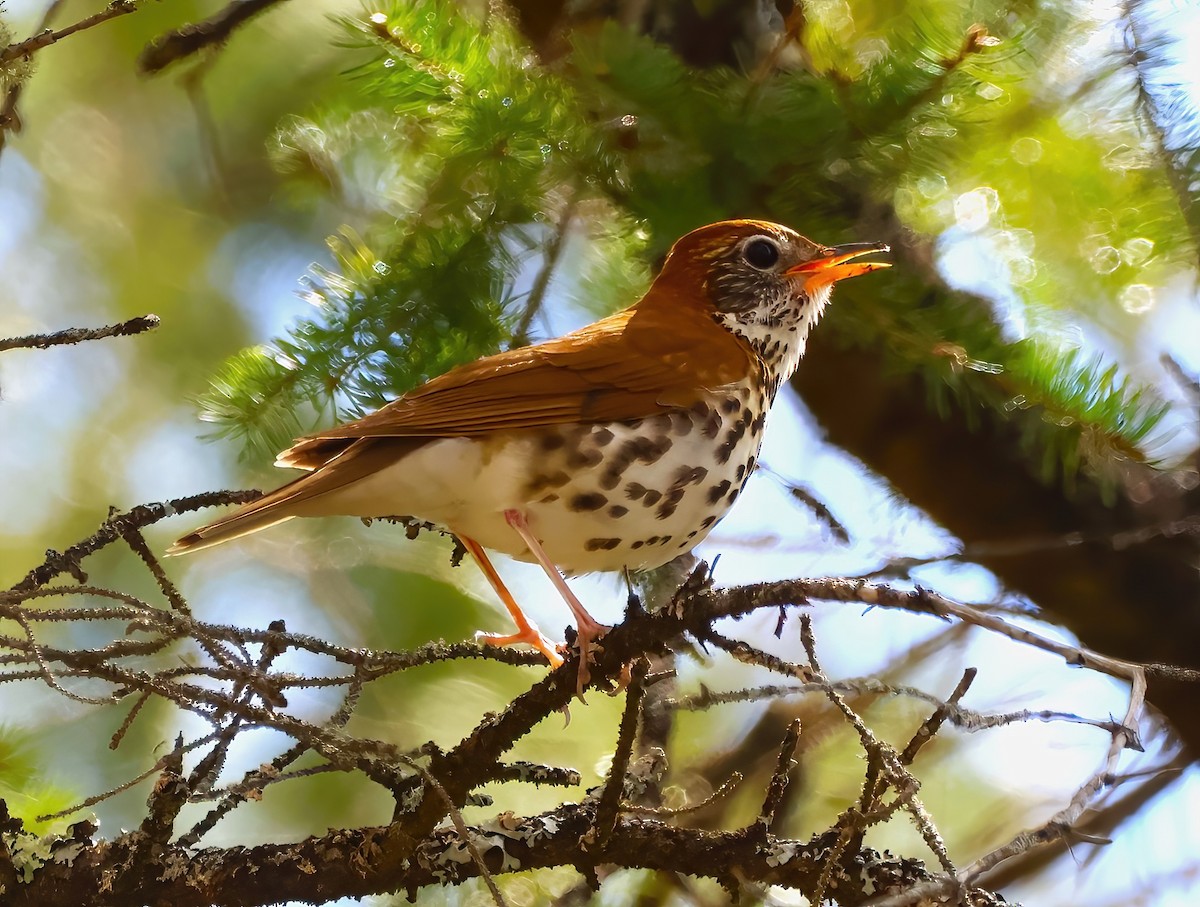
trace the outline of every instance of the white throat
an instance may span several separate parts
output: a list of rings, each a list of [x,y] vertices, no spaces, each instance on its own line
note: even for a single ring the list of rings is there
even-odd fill
[[[792,376],[805,352],[808,335],[821,316],[829,300],[832,286],[828,285],[816,289],[812,296],[802,297],[784,293],[766,302],[751,313],[736,314],[724,312],[717,313],[716,318],[720,324],[746,340],[762,361],[768,373],[770,393],[772,397],[780,385]]]

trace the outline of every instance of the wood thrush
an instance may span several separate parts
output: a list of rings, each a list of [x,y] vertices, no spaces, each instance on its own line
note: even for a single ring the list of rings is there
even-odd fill
[[[403,513],[444,526],[459,538],[481,568],[517,624],[516,634],[480,636],[493,644],[530,643],[555,666],[563,661],[555,645],[526,618],[490,562],[485,547],[540,564],[575,616],[581,655],[579,684],[587,684],[589,645],[607,629],[589,616],[560,573],[656,568],[701,542],[732,505],[755,467],[766,415],[780,385],[794,372],[835,282],[889,266],[854,258],[889,247],[875,243],[822,247],[780,224],[740,219],[701,227],[678,240],[645,297],[629,308],[553,341],[496,354],[449,371],[363,418],[304,437],[277,457],[276,465],[304,469],[307,474],[175,542],[168,554],[205,548],[298,516],[347,515],[376,518]]]

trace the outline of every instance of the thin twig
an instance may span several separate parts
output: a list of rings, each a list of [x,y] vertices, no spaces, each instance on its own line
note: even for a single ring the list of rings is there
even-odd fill
[[[208,18],[173,29],[158,36],[145,47],[138,58],[138,68],[144,74],[155,74],[173,64],[206,48],[221,44],[228,40],[233,31],[281,0],[231,0],[226,5]]]
[[[136,317],[120,323],[98,328],[73,328],[49,334],[34,335],[12,338],[0,339],[0,352],[15,349],[45,349],[51,346],[72,344],[118,336],[131,336],[156,328],[160,325],[160,319],[155,314]]]
[[[777,824],[779,808],[788,787],[791,769],[794,765],[793,758],[800,739],[801,723],[799,719],[795,719],[790,724],[780,745],[776,766],[769,781],[761,809],[755,823],[756,834],[765,839],[769,835],[774,834]]]
[[[139,505],[124,514],[111,515],[93,535],[61,552],[49,551],[43,564],[29,572],[24,579],[13,587],[14,591],[26,591],[42,586],[64,573],[70,573],[82,582],[87,580],[80,575],[80,561],[119,539],[123,539],[130,529],[140,529],[171,516],[213,506],[248,503],[262,496],[259,490],[245,491],[216,491],[158,503]]]
[[[649,666],[647,658],[641,658],[633,665],[631,678],[626,691],[626,702],[619,728],[618,737],[610,770],[597,806],[595,823],[581,842],[585,850],[603,849],[612,833],[624,794],[628,765],[633,752],[641,711],[642,698],[645,690],[644,682]]]
[[[420,774],[426,784],[436,792],[443,802],[459,837],[478,869],[495,903],[500,907],[507,907],[507,902],[500,891],[475,842],[475,836],[467,826],[458,807],[445,788],[430,771],[415,760],[404,757],[403,761]]]
[[[536,275],[518,321],[512,331],[512,346],[517,347],[526,345],[529,341],[529,333],[534,319],[541,310],[551,279],[563,253],[575,213],[575,202],[573,198],[567,201],[550,238],[545,248],[543,265]]]
[[[0,108],[0,154],[5,147],[8,132],[19,133],[23,124],[17,112],[17,107],[28,77],[26,72],[26,78],[16,78],[10,84],[6,92],[3,104]],[[52,0],[47,7],[37,30],[39,32],[48,29],[65,0]]]
[[[779,674],[795,678],[806,682],[814,680],[810,667],[786,661],[772,654],[739,640],[732,640],[714,631],[705,634],[703,638],[705,642],[710,642],[725,651],[736,660],[745,664],[757,665]]]
[[[933,738],[969,689],[978,673],[976,668],[970,667],[965,670],[961,680],[944,703],[938,707],[917,731],[899,757],[902,765],[911,765],[920,749]]]
[[[28,58],[36,52],[65,38],[118,17],[135,12],[138,8],[137,0],[111,0],[108,6],[102,11],[64,28],[57,30],[45,29],[39,33],[23,41],[12,44],[0,50],[0,65],[22,57]]]
[[[829,699],[843,714],[858,734],[862,745],[868,754],[877,754],[882,768],[898,797],[902,801],[926,843],[937,857],[947,872],[954,872],[954,867],[947,852],[945,844],[917,795],[920,784],[900,762],[893,749],[878,739],[861,718],[827,682],[825,693]],[[824,681],[824,675],[817,660],[810,616],[806,614],[801,616],[801,641],[813,672],[818,682]]]
[[[744,779],[740,773],[735,772],[714,791],[706,797],[698,802],[690,805],[679,807],[646,806],[626,805],[625,811],[637,814],[664,817],[673,817],[700,811],[722,800],[732,793]]]

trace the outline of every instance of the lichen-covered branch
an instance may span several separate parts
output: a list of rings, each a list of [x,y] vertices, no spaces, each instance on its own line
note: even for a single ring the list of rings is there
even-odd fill
[[[466,854],[464,843],[453,829],[442,829],[419,841],[411,835],[404,821],[387,826],[336,831],[296,843],[243,848],[209,848],[193,852],[175,847],[132,865],[128,859],[140,833],[132,833],[110,843],[64,842],[53,848],[30,882],[5,895],[10,907],[75,907],[84,903],[104,907],[138,903],[194,907],[225,904],[256,905],[291,900],[320,903],[340,897],[419,889],[427,885],[452,885],[479,876],[480,869]],[[810,890],[824,865],[829,843],[820,838],[805,842],[773,838],[764,843],[744,831],[716,832],[679,827],[643,816],[621,816],[612,835],[591,854],[599,863],[712,877],[735,866],[746,880]],[[591,800],[525,819],[511,817],[468,829],[493,874],[574,864],[579,856],[579,840],[592,826],[595,804]],[[849,860],[831,888],[841,904],[865,904],[875,897],[905,890],[931,878],[921,862],[864,849]],[[995,895],[975,889],[967,902],[978,907],[1002,903]]]
[[[99,328],[73,328],[49,334],[31,335],[12,338],[0,338],[0,352],[18,348],[31,349],[44,349],[56,345],[76,344],[81,342],[119,336],[127,336],[139,334],[159,326],[160,320],[155,314],[135,317],[119,323]]]
[[[546,813],[522,817],[508,812],[468,827],[461,810],[490,803],[478,790],[488,783],[579,785],[579,774],[567,768],[511,760],[512,748],[542,722],[574,707],[578,671],[573,659],[539,679],[498,714],[484,714],[469,734],[448,750],[429,743],[403,753],[394,744],[353,735],[347,725],[365,686],[380,678],[439,660],[483,658],[513,665],[540,664],[541,655],[463,643],[432,643],[407,653],[350,648],[289,630],[281,619],[260,630],[198,620],[204,603],[186,601],[140,533],[144,527],[175,513],[256,497],[257,492],[220,492],[134,508],[109,517],[92,536],[47,559],[0,597],[0,618],[19,631],[0,632],[0,683],[40,683],[79,702],[131,704],[112,741],[117,747],[148,701],[160,700],[203,719],[207,728],[149,763],[135,778],[60,815],[70,815],[152,776],[156,779],[141,826],[112,840],[99,839],[91,823],[77,823],[64,834],[40,837],[8,818],[0,829],[0,897],[6,905],[259,905],[294,899],[319,902],[484,877],[501,903],[497,882],[508,872],[555,866],[576,866],[592,886],[602,884],[595,868],[607,865],[713,878],[732,892],[780,884],[843,904],[906,904],[928,895],[952,895],[974,905],[998,903],[995,895],[975,887],[982,872],[1068,835],[1089,802],[1115,782],[1115,759],[1124,748],[1139,748],[1137,726],[1145,696],[1147,668],[1039,636],[990,613],[929,592],[841,578],[804,579],[717,590],[702,563],[664,606],[647,611],[636,598],[596,652],[593,685],[628,690],[609,782]],[[984,716],[959,705],[967,679],[947,698],[867,679],[830,681],[818,665],[807,610],[800,623],[807,664],[792,663],[714,629],[714,621],[778,611],[781,634],[789,611],[820,602],[846,602],[906,610],[970,625],[1058,654],[1068,662],[1130,681],[1130,705],[1121,723],[1046,711]],[[805,694],[825,697],[854,732],[867,758],[862,792],[833,827],[806,841],[777,837],[791,800],[783,795],[802,730],[796,722],[776,747],[775,768],[763,789],[761,815],[742,828],[705,827],[693,819],[741,779],[735,775],[706,803],[666,809],[653,793],[669,769],[669,739],[658,725],[677,708],[714,708],[725,702]],[[1109,758],[1054,819],[957,871],[920,794],[914,760],[924,744],[948,724],[974,731],[1030,719],[1068,721],[1095,727],[1109,736]],[[320,772],[359,773],[395,799],[394,820],[386,826],[342,829],[297,843],[223,848],[198,847],[234,807],[256,800],[261,789]],[[790,685],[672,697],[666,675],[650,668],[686,636],[791,681]],[[932,716],[912,729],[910,746],[900,754],[878,740],[846,695],[916,696],[934,706]],[[901,810],[910,814],[942,863],[941,872],[864,847],[863,831]],[[87,580],[86,560],[114,544],[125,548],[151,575],[162,599],[156,603]],[[267,726],[294,741],[274,759],[217,788],[229,747],[245,731]],[[341,702],[326,719],[296,716],[288,710],[291,689],[340,687]],[[56,627],[119,622],[123,630],[89,648],[73,647]],[[278,656],[291,649],[323,658],[324,669],[303,675],[276,668]],[[213,804],[190,830],[173,828],[180,810],[186,802]],[[190,643],[196,655],[183,664],[167,654],[178,643]],[[182,770],[184,754],[200,757],[189,773]]]
[[[96,26],[112,19],[135,12],[139,5],[133,0],[112,0],[105,9],[62,29],[54,30],[47,28],[25,40],[11,44],[0,50],[0,65],[22,57],[27,57],[46,47],[56,43],[72,35]]]

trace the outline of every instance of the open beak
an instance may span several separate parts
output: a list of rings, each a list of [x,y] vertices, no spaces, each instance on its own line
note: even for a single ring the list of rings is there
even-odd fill
[[[806,291],[811,291],[820,287],[832,284],[844,279],[891,267],[890,263],[876,261],[858,262],[853,260],[866,254],[874,252],[890,252],[890,247],[883,243],[850,243],[823,249],[819,257],[787,269],[784,273],[790,276],[803,276]]]

